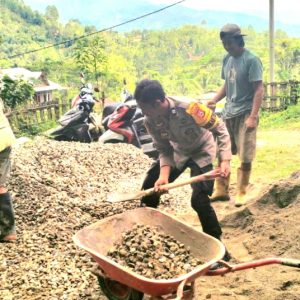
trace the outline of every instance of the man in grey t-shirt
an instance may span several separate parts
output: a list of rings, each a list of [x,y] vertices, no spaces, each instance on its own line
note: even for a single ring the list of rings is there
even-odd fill
[[[244,48],[245,43],[239,26],[232,24],[227,24],[220,30],[220,38],[225,49],[228,53],[223,61],[222,72],[222,78],[226,81],[214,98],[207,104],[211,107],[226,96],[226,102],[223,115],[225,122],[231,138],[232,148],[232,154],[238,154],[241,162],[241,164],[237,171],[237,193],[235,199],[235,205],[240,206],[246,203],[246,190],[249,183],[251,169],[256,149],[256,131],[258,123],[258,114],[263,98],[264,91],[262,77],[262,65],[260,59]],[[212,200],[229,200],[228,188],[229,186],[229,176],[226,178],[221,178],[216,181],[215,191],[212,196]]]

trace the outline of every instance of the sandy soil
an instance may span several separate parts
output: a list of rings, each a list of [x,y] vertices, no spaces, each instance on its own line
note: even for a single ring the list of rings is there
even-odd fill
[[[140,179],[141,175],[150,163],[134,148],[127,148],[126,145],[101,147],[97,145],[65,144],[38,141],[37,143],[15,152],[15,164],[11,184],[14,200],[19,238],[15,245],[0,244],[0,300],[102,300],[106,299],[100,289],[95,276],[90,272],[93,264],[89,255],[75,246],[71,238],[79,229],[100,219],[139,206],[138,201],[126,204],[112,205],[104,201],[109,191],[113,190],[122,175],[134,170],[131,177]],[[300,259],[300,171],[289,178],[270,185],[264,183],[252,185],[250,191],[251,198],[245,207],[237,208],[230,202],[219,202],[213,204],[223,228],[223,241],[233,257],[231,264],[269,257],[284,257]],[[300,270],[280,265],[271,265],[215,277],[202,276],[196,280],[194,300],[210,299],[219,300],[282,300],[300,299]],[[189,204],[190,186],[171,191],[163,197],[160,209],[175,215],[183,221],[200,230],[200,223]],[[231,193],[234,195],[233,184]]]
[[[281,181],[273,185],[252,187],[249,192],[251,196],[247,205],[241,208],[235,208],[233,202],[219,202],[213,204],[222,224],[223,232],[223,241],[233,257],[231,264],[272,257],[280,257],[300,259],[300,179],[299,174],[294,174],[290,179]],[[258,299],[263,300],[300,299],[300,269],[279,265],[269,265],[228,274],[214,277],[203,276],[196,280],[195,294],[192,299],[203,300],[201,299],[231,300],[235,299],[244,300]],[[183,214],[176,212],[180,219],[201,230],[198,219],[191,210]]]

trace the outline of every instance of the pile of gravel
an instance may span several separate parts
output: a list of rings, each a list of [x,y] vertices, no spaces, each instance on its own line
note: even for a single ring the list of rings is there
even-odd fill
[[[13,168],[9,188],[13,196],[17,227],[18,241],[14,244],[0,244],[0,298],[5,300],[14,299],[30,300],[39,299],[105,299],[100,290],[95,276],[91,272],[94,263],[85,252],[75,247],[72,237],[79,229],[107,216],[113,215],[139,206],[139,201],[135,201],[112,204],[105,201],[109,193],[116,190],[124,182],[134,190],[139,187],[146,171],[151,164],[151,160],[138,149],[131,145],[125,144],[110,144],[104,145],[96,143],[88,144],[60,142],[39,138],[31,142],[17,148],[13,152]]]

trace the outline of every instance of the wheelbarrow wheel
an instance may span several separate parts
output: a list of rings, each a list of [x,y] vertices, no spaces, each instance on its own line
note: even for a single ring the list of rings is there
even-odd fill
[[[116,281],[114,281],[108,278],[105,278],[101,276],[97,276],[100,287],[101,287],[102,291],[109,300],[142,300],[144,295],[143,293],[131,288]]]

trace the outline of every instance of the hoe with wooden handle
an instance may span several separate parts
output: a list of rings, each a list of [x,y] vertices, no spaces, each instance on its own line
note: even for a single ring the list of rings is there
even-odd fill
[[[170,183],[163,185],[160,186],[160,190],[167,190],[190,184],[197,182],[205,181],[209,180],[213,180],[216,178],[221,176],[221,172],[219,167],[209,172],[183,180]],[[107,200],[108,202],[113,203],[114,203],[133,200],[138,199],[142,197],[150,195],[156,192],[155,188],[154,187],[149,189],[127,193],[112,193],[108,195]]]

